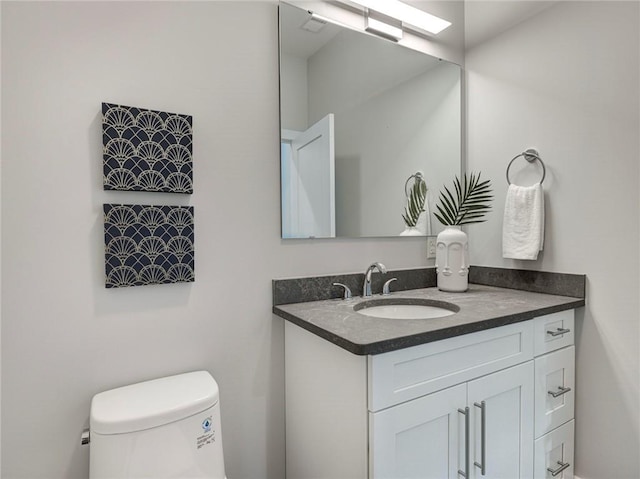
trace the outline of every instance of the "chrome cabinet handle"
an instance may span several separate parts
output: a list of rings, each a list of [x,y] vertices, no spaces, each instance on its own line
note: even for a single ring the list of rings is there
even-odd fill
[[[465,416],[465,458],[464,471],[458,469],[458,474],[463,477],[467,478],[469,473],[470,451],[470,440],[469,436],[470,426],[470,420],[469,407],[465,407],[464,409],[458,409],[458,412]]]
[[[548,334],[554,337],[562,335],[570,332],[571,331],[570,329],[558,328],[554,331],[549,331],[548,329],[547,334]]]
[[[336,283],[332,283],[333,286],[339,286],[343,288],[344,288],[344,292],[343,299],[351,299],[352,297],[352,293],[349,287],[344,284],[335,282]]]
[[[383,288],[382,295],[390,295],[390,283],[397,281],[397,278],[392,278],[390,279],[384,283]]]
[[[564,463],[560,461],[556,462],[561,466],[554,470],[550,468],[547,468],[547,471],[551,473],[554,477],[556,476],[569,467],[570,467],[570,463]]]
[[[566,387],[558,386],[558,390],[556,391],[548,391],[548,394],[555,398],[556,398],[565,394],[571,391],[571,387]]]
[[[486,470],[486,401],[482,401],[479,403],[474,403],[474,406],[480,408],[481,412],[481,463],[475,462],[474,460],[474,466],[480,468],[481,475],[485,476]]]

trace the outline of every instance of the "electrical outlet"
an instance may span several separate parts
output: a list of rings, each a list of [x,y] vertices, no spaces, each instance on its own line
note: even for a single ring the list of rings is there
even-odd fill
[[[427,237],[427,259],[434,259],[436,256],[436,237],[434,236],[429,236],[431,237]]]

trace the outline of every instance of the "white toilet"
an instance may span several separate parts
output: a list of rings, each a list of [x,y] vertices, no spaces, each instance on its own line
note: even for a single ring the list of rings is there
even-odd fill
[[[198,371],[139,383],[99,393],[92,398],[90,420],[90,479],[152,478],[157,479],[225,479],[221,429],[218,384],[207,371]]]

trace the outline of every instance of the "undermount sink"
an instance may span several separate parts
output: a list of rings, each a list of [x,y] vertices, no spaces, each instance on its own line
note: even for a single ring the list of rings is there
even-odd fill
[[[398,319],[432,319],[444,317],[452,315],[458,312],[460,308],[454,304],[441,301],[424,299],[410,298],[385,298],[365,301],[354,306],[354,311],[362,315],[379,318]]]

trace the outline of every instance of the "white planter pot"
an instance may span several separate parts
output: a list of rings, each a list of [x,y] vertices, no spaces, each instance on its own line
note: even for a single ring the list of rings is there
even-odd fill
[[[468,245],[468,239],[466,234],[460,228],[460,226],[446,226],[444,230],[437,236],[436,260],[437,282],[438,289],[449,292],[465,292],[468,288],[468,274],[469,268]]]
[[[424,236],[424,233],[420,231],[417,227],[410,227],[406,226],[404,231],[400,233],[400,236]]]
[[[431,235],[431,226],[430,219],[428,211],[423,211],[420,215],[417,222],[416,227],[422,235]]]

